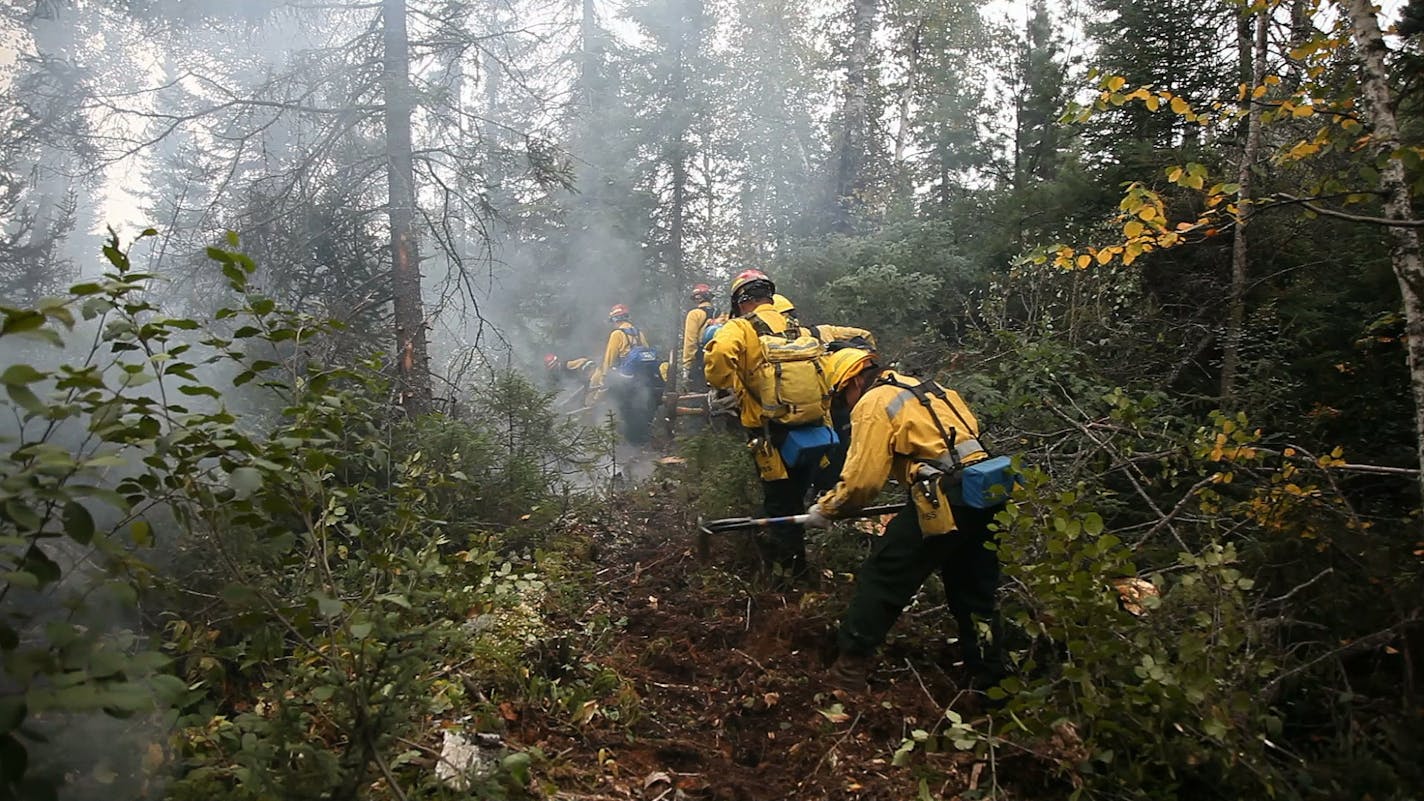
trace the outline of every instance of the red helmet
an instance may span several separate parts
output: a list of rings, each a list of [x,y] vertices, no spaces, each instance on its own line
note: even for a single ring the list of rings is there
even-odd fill
[[[711,301],[713,296],[713,290],[707,283],[698,283],[692,288],[691,295],[691,299],[695,301]]]
[[[762,297],[770,299],[775,292],[775,285],[765,273],[754,269],[749,269],[741,272],[734,279],[731,285],[730,297],[733,307],[749,298],[756,297]]]
[[[558,356],[552,353],[544,354],[543,361],[546,369],[551,370],[555,369],[558,366],[559,360]]]
[[[629,308],[624,304],[615,304],[609,311],[609,322],[616,322],[628,319],[630,315]]]

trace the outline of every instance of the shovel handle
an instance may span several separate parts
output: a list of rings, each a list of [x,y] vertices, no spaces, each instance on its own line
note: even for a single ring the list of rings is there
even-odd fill
[[[719,533],[763,528],[780,525],[793,525],[804,524],[810,516],[806,514],[763,518],[731,518],[720,520],[707,521],[699,527],[710,533]],[[896,503],[863,508],[838,519],[861,519],[899,512],[906,507],[904,503]]]

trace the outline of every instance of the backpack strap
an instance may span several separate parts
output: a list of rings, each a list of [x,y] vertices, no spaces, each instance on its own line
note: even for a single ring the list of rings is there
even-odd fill
[[[628,339],[630,348],[636,346],[647,346],[646,341],[637,327],[630,324],[627,328],[620,327],[618,330],[624,334]]]
[[[968,432],[974,429],[948,399],[946,391],[932,380],[925,380],[913,385],[899,381],[886,373],[877,381],[877,385],[883,384],[909,391],[926,410],[946,445],[946,454],[951,461],[951,467],[957,467],[971,454],[986,450],[974,436],[957,443],[957,431],[953,428],[946,429],[934,410],[930,397],[937,397],[947,406]]]
[[[775,336],[790,340],[797,339],[800,335],[800,328],[793,320],[787,319],[788,326],[784,332],[779,333],[772,331],[769,325],[752,310],[740,317],[748,322],[759,336]]]

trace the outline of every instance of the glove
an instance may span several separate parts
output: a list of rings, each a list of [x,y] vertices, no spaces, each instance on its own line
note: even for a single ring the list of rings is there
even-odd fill
[[[821,508],[820,504],[815,504],[807,511],[807,519],[803,525],[808,528],[828,529],[833,521],[830,518],[826,517]]]
[[[707,395],[708,410],[712,414],[729,414],[735,412],[739,405],[736,396],[721,390],[710,390]]]

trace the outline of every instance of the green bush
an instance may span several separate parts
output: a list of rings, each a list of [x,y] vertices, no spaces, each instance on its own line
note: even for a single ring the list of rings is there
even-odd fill
[[[593,462],[582,435],[556,423],[545,397],[511,375],[496,380],[468,423],[439,418],[407,422],[387,408],[387,388],[378,362],[340,368],[319,361],[321,339],[339,334],[324,322],[280,309],[248,283],[256,265],[237,251],[209,249],[240,302],[209,323],[166,316],[143,298],[146,281],[114,240],[105,250],[111,271],[33,309],[4,309],[3,337],[63,343],[63,329],[93,327],[93,344],[78,361],[50,370],[15,364],[2,374],[9,401],[23,425],[0,459],[0,662],[5,680],[0,687],[0,797],[42,795],[66,769],[44,737],[63,743],[87,715],[159,715],[174,736],[137,743],[125,775],[84,776],[80,781],[110,783],[177,773],[167,792],[174,798],[351,798],[376,786],[441,798],[446,792],[413,767],[419,743],[443,714],[471,704],[460,670],[471,664],[517,676],[517,655],[540,637],[543,582],[534,570],[494,554],[498,543],[473,532],[510,525],[567,488],[568,468]],[[265,426],[226,408],[224,385],[265,393],[278,411]],[[490,798],[520,795],[528,781],[527,762],[517,762],[485,788]]]

